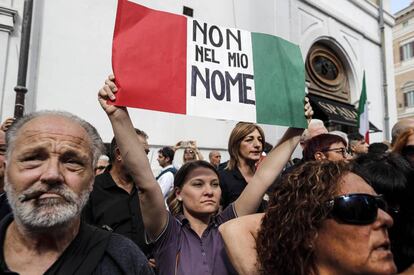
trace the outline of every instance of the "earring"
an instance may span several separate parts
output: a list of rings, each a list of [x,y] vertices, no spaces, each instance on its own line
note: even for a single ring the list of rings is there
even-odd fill
[[[182,198],[181,197],[177,197],[177,200],[180,202],[182,202]]]

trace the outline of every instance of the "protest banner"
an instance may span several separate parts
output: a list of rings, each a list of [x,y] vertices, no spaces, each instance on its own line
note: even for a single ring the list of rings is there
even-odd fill
[[[279,37],[232,28],[223,27],[178,15],[151,9],[127,0],[119,0],[113,42],[112,65],[119,91],[115,104],[119,105],[188,115],[276,125],[292,126],[306,128],[306,122],[303,112],[303,100],[305,93],[304,65],[299,47]]]

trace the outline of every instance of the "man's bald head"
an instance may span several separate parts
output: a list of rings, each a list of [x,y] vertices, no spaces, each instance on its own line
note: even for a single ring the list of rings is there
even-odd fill
[[[220,164],[221,160],[221,155],[219,151],[215,150],[214,150],[209,153],[209,160],[212,165],[217,168]]]

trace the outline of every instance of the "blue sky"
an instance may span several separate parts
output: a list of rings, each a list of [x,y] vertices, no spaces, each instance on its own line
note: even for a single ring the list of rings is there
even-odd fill
[[[412,1],[413,0],[391,0],[391,11],[393,14],[408,6]]]

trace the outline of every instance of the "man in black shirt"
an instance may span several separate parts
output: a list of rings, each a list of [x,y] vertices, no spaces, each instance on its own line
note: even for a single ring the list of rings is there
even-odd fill
[[[81,221],[80,214],[89,197],[94,179],[94,169],[103,147],[102,142],[95,128],[85,121],[69,113],[52,111],[48,112],[39,112],[27,115],[18,120],[7,132],[7,165],[5,171],[5,190],[13,213],[5,217],[0,223],[0,274],[144,274],[153,274],[145,257],[135,244],[125,237],[91,226]]]
[[[111,144],[110,156],[111,164],[107,168],[103,174],[96,176],[93,189],[90,195],[88,203],[84,209],[82,216],[85,222],[114,232],[125,236],[135,242],[147,256],[150,250],[145,241],[144,227],[141,214],[138,191],[128,172],[125,168],[115,138],[113,138]],[[149,152],[148,137],[146,133],[140,130],[136,129],[137,137],[144,146],[147,153]]]

